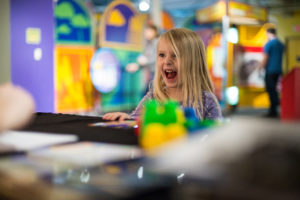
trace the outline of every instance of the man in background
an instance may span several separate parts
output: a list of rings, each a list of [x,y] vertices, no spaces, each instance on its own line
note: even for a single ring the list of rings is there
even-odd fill
[[[146,71],[147,76],[146,77],[146,90],[148,90],[149,84],[152,80],[154,76],[156,57],[156,49],[158,41],[159,33],[159,28],[154,25],[150,23],[148,23],[144,31],[144,37],[146,41],[143,53],[137,57],[137,63],[130,63],[126,66],[126,70],[131,73],[137,72],[136,71],[140,68],[144,68]]]
[[[277,108],[279,104],[279,98],[278,93],[276,88],[278,80],[282,73],[282,58],[284,50],[284,46],[282,42],[277,38],[276,33],[276,29],[274,28],[268,28],[267,31],[268,42],[265,44],[264,49],[264,58],[262,62],[261,68],[264,68],[266,73],[265,74],[265,84],[266,90],[268,94],[270,102],[270,105],[269,110],[266,116],[267,117],[278,117],[278,113]]]

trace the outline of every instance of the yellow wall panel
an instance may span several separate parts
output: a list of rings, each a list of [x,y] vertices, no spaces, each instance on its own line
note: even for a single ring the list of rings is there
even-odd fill
[[[90,111],[93,107],[94,102],[93,99],[93,93],[94,89],[90,78],[89,71],[89,64],[94,51],[94,49],[90,47],[77,47],[79,48],[60,46],[56,46],[56,60],[55,99],[55,108],[56,112],[70,113],[74,113]]]

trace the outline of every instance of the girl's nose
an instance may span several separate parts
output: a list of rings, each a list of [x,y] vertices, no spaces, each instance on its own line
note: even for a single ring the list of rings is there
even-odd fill
[[[166,63],[164,64],[169,64],[167,65],[172,64],[172,57],[167,55],[165,58],[164,62]]]

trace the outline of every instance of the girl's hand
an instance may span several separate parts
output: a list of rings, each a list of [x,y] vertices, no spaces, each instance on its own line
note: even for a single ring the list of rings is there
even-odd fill
[[[130,115],[126,114],[127,113],[118,112],[114,112],[112,113],[106,113],[103,117],[104,120],[109,120],[113,121],[118,119],[118,121],[122,121],[126,119],[130,119]]]

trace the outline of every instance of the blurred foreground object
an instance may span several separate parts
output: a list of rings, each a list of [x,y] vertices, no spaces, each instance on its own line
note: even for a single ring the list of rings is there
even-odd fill
[[[184,108],[180,107],[179,103],[171,100],[161,103],[155,100],[153,100],[146,103],[139,123],[139,129],[138,134],[140,143],[143,148],[148,149],[154,149],[162,146],[172,141],[176,140],[183,139],[195,133],[201,133],[201,130],[212,127],[218,125],[217,121],[205,119],[201,120],[198,119],[195,112],[193,108],[189,107]]]
[[[22,127],[28,123],[32,117],[35,109],[35,106],[34,101],[30,94],[23,89],[19,87],[11,85],[12,84],[7,83],[0,86],[0,132],[10,129],[17,129]]]
[[[214,129],[208,129],[209,134],[196,134],[188,139],[172,146],[156,155],[154,162],[153,169],[160,172],[175,174],[184,173],[186,177],[191,177],[198,180],[198,184],[197,188],[201,188],[201,184],[206,187],[208,193],[216,199],[300,199],[300,174],[299,170],[300,164],[300,136],[299,131],[300,127],[300,123],[279,123],[279,121],[274,119],[268,119],[262,120],[257,118],[247,117],[232,118],[232,121],[221,127],[217,127]],[[194,199],[201,199],[203,194],[199,189],[194,191]],[[210,183],[205,185],[202,183]]]
[[[186,128],[184,126],[185,119],[183,111],[179,107],[178,103],[173,101],[168,101],[162,104],[158,103],[158,101],[153,100],[148,102],[147,102],[144,108],[141,122],[140,127],[139,140],[141,144],[145,149],[149,149],[157,147],[167,142],[175,139],[184,138],[187,132]]]

